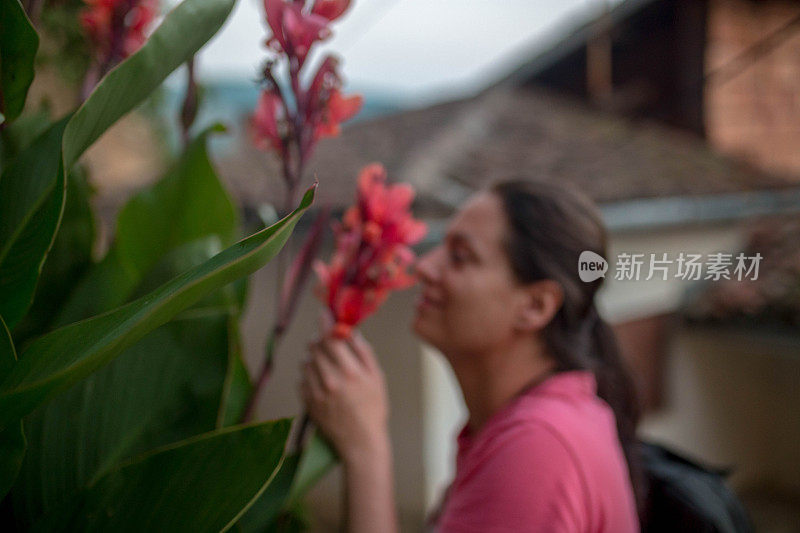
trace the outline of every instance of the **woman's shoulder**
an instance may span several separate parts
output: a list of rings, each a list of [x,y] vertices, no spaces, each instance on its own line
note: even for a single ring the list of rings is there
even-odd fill
[[[517,524],[529,528],[534,524],[550,527],[565,520],[569,527],[547,530],[582,531],[585,527],[589,501],[585,480],[568,445],[550,425],[530,418],[515,425],[499,425],[458,463],[456,476],[444,517],[445,530],[462,531],[464,523],[476,526],[475,530],[490,531],[493,524]]]
[[[596,395],[596,382],[592,373],[585,371],[570,371],[555,374],[536,387],[528,391],[518,399],[498,426],[500,432],[520,427],[535,432],[546,430],[563,440],[569,441],[599,432],[615,435],[616,427],[613,412],[609,405]]]
[[[474,451],[480,456],[486,456],[511,449],[518,449],[521,453],[558,462],[565,466],[571,465],[580,475],[586,475],[586,469],[592,470],[591,463],[602,462],[619,453],[615,419],[611,408],[595,394],[594,379],[588,372],[569,372],[555,375],[519,399],[487,433]]]

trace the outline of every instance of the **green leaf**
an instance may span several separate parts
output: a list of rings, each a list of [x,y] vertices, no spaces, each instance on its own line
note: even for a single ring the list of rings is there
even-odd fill
[[[327,441],[315,431],[303,449],[301,459],[298,466],[298,471],[294,477],[289,496],[289,507],[305,495],[308,490],[312,486],[334,466],[338,460],[337,456]]]
[[[237,524],[243,533],[253,533],[265,531],[270,525],[274,524],[284,508],[297,469],[298,459],[296,455],[289,455],[284,460],[272,483],[242,517]]]
[[[0,133],[0,169],[4,169],[12,161],[46,130],[52,125],[51,113],[47,106],[40,106],[40,108],[31,111],[27,111],[18,117],[14,122],[7,124]]]
[[[116,247],[112,247],[102,261],[91,266],[83,278],[75,285],[70,296],[57,315],[53,323],[53,327],[60,327],[118,307],[128,301],[130,296],[141,280],[138,273],[129,271],[124,268],[118,254]]]
[[[22,420],[10,425],[6,428],[0,431],[0,499],[1,501],[13,485],[17,477],[25,455],[26,441],[23,429]]]
[[[215,428],[228,354],[228,314],[215,313],[209,315],[173,320],[150,333],[107,365],[25,418],[25,426],[29,441],[28,452],[11,496],[19,524],[27,527],[44,514],[69,501],[73,495],[121,461],[153,448],[181,440]]]
[[[76,112],[65,133],[63,152],[65,167],[69,168],[92,143],[108,128],[152,93],[170,73],[189,59],[216,33],[225,21],[233,7],[235,0],[184,0],[173,9],[141,48],[106,75],[80,109]]]
[[[326,441],[315,432],[302,451],[300,456],[294,454],[287,456],[273,483],[241,519],[240,524],[243,531],[248,532],[259,532],[274,524],[276,520],[283,513],[289,512],[298,506],[308,489],[312,486],[333,467],[337,460],[336,456]]]
[[[0,431],[0,499],[1,501],[15,481],[25,454],[25,438],[23,432],[22,421],[10,425],[5,429]],[[16,354],[11,335],[1,315],[0,318],[0,380],[13,367],[16,361]]]
[[[85,492],[77,496],[76,501],[62,511],[53,513],[37,529],[50,531],[113,531],[117,532],[162,531],[223,531],[231,527],[261,493],[268,489],[280,466],[291,421],[284,419],[255,425],[222,429],[177,443],[134,459],[93,482]]]
[[[15,365],[17,360],[16,352],[11,335],[1,314],[0,317],[0,380],[2,380],[8,375]]]
[[[238,223],[238,213],[227,192],[220,182],[208,157],[206,146],[208,134],[220,128],[214,127],[199,135],[189,146],[186,152],[169,172],[153,185],[141,191],[128,201],[121,211],[116,224],[115,244],[101,262],[92,267],[78,284],[68,301],[63,306],[54,324],[64,325],[114,308],[128,301],[137,286],[141,289],[144,276],[152,276],[151,269],[166,253],[184,244],[208,235],[216,235],[224,245],[232,244]]]
[[[220,404],[217,422],[217,427],[226,427],[238,423],[253,389],[249,374],[242,357],[241,342],[237,315],[229,320],[229,337],[230,341],[228,366],[225,379],[222,397]]]
[[[23,315],[31,302],[40,270],[52,243],[63,210],[66,175],[82,154],[111,125],[145,99],[166,77],[169,73],[195,54],[199,48],[217,32],[231,11],[235,0],[185,0],[169,13],[143,46],[104,77],[87,100],[72,116],[59,121],[48,133],[46,147],[32,146],[20,155],[12,166],[16,171],[9,176],[5,171],[0,179],[0,201],[11,205],[21,200],[21,206],[7,212],[8,206],[0,204],[0,264],[0,290],[5,295],[0,304],[0,312],[12,328]],[[34,166],[48,164],[48,171],[40,173]],[[26,191],[20,198],[5,191]],[[31,222],[20,228],[19,222]],[[36,212],[42,205],[45,212]]]
[[[235,244],[201,265],[179,276],[147,295],[108,313],[56,330],[36,340],[24,353],[7,378],[0,386],[0,427],[4,427],[9,423],[25,415],[55,395],[97,370],[150,331],[159,326],[206,294],[258,269],[273,257],[285,243],[299,218],[313,202],[315,186],[306,192],[298,209],[279,222]]]
[[[14,338],[18,346],[24,347],[29,340],[51,329],[51,325],[56,315],[64,306],[78,280],[82,278],[92,265],[92,250],[95,239],[95,221],[90,203],[91,190],[85,174],[79,165],[69,176],[65,207],[56,237],[40,275],[32,305],[25,316],[13,330]]]
[[[180,244],[192,241],[206,235],[217,234],[226,246],[233,242],[238,223],[238,213],[226,189],[222,186],[208,157],[206,149],[207,134],[212,131],[222,131],[222,127],[215,127],[201,135],[190,144],[185,154],[168,174],[154,186],[139,193],[126,204],[119,215],[116,236],[120,259],[127,269],[142,273],[146,272],[169,250]]]
[[[12,121],[22,112],[28,90],[34,76],[34,61],[39,43],[39,38],[24,10],[19,0],[1,0],[0,5],[0,69],[0,102],[5,120]]]
[[[0,293],[4,296],[0,301],[0,312],[12,328],[23,315],[30,303],[47,252],[52,244],[61,214],[64,192],[64,180],[57,178],[61,175],[60,158],[60,143],[68,120],[68,116],[54,124],[34,141],[0,176]]]
[[[227,304],[232,295],[217,290],[203,308],[195,307],[150,333],[104,367],[26,417],[25,424],[30,443],[19,477],[12,494],[18,526],[25,530],[42,515],[67,501],[91,480],[99,477],[120,460],[155,447],[177,441],[215,428],[231,340],[229,336],[229,323],[234,316],[235,307]],[[166,255],[145,279],[145,283],[136,292],[145,291],[153,283],[162,282],[210,258],[222,249],[217,236],[210,237],[184,245]]]

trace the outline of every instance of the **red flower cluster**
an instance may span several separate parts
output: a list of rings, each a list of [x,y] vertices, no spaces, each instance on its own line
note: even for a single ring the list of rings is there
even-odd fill
[[[289,57],[296,57],[301,67],[311,47],[315,42],[328,38],[331,34],[328,24],[343,14],[349,6],[351,0],[314,0],[309,7],[305,0],[264,0],[267,21],[272,31],[272,36],[267,40],[267,45],[277,51],[286,53]]]
[[[359,177],[357,204],[346,211],[341,223],[335,227],[336,247],[329,265],[317,261],[314,266],[321,283],[318,295],[331,311],[335,322],[334,335],[341,338],[349,336],[351,329],[380,306],[392,291],[412,286],[416,279],[407,270],[416,258],[410,246],[420,241],[427,231],[426,224],[413,218],[410,209],[414,196],[413,188],[405,184],[386,186],[386,172],[380,164],[370,164],[362,170]]]
[[[88,7],[81,12],[81,24],[94,47],[95,55],[102,60],[110,62],[127,57],[137,51],[146,42],[146,32],[158,12],[158,0],[84,0]]]
[[[267,87],[262,93],[252,119],[252,131],[256,147],[263,150],[276,150],[283,159],[289,157],[289,145],[295,142],[302,161],[309,157],[317,141],[322,137],[338,135],[341,123],[355,116],[362,107],[363,99],[360,95],[343,96],[340,90],[342,81],[337,71],[337,60],[331,56],[326,57],[317,70],[306,91],[300,86],[299,73],[313,44],[330,36],[329,23],[342,15],[350,4],[350,0],[319,0],[309,3],[302,0],[265,0],[266,18],[273,35],[266,41],[269,47],[287,57],[290,67],[292,98],[289,106],[272,74],[272,63],[268,64],[265,70]]]

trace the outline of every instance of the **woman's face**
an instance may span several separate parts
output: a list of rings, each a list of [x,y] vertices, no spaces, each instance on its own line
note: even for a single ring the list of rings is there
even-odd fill
[[[502,345],[512,335],[520,306],[525,304],[526,292],[515,279],[503,245],[503,240],[506,230],[506,221],[500,199],[492,193],[484,192],[476,195],[457,213],[451,222],[443,242],[418,260],[416,268],[423,289],[417,305],[413,328],[420,337],[448,355],[483,352]]]

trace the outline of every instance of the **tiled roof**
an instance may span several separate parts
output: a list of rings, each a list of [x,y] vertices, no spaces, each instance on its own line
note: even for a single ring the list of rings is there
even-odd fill
[[[633,121],[592,109],[577,101],[533,89],[495,90],[484,95],[362,122],[346,127],[340,137],[321,141],[308,166],[306,179],[310,182],[316,173],[320,180],[319,199],[341,206],[351,202],[358,170],[366,163],[380,160],[387,168],[391,177],[428,185],[419,188],[432,197],[422,200],[436,203],[437,188],[448,183],[477,188],[499,176],[515,173],[537,179],[553,179],[575,184],[600,203],[645,198],[713,194],[781,188],[798,182],[762,173],[714,152],[700,139],[655,123]],[[219,163],[220,170],[240,200],[253,204],[281,199],[283,189],[275,156],[258,152],[246,142]],[[430,165],[419,165],[419,159],[431,159]]]
[[[684,310],[685,317],[692,321],[708,323],[758,323],[781,324],[794,327],[800,326],[800,232],[800,217],[763,219],[754,224],[748,236],[745,254],[752,257],[759,252],[763,258],[760,263],[757,279],[725,280],[709,282],[690,297]]]
[[[759,172],[715,153],[699,138],[655,123],[635,122],[591,109],[576,101],[539,92],[516,90],[507,95],[505,105],[500,106],[487,129],[483,141],[468,148],[460,159],[448,169],[448,176],[472,187],[480,186],[495,176],[517,173],[527,177],[559,180],[573,184],[601,203],[644,198],[702,195],[776,188],[798,183]]]

